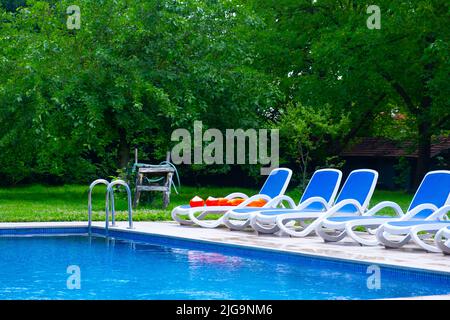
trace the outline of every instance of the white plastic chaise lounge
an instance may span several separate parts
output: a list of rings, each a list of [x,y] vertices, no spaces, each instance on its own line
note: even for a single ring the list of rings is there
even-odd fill
[[[436,233],[435,238],[435,243],[438,248],[446,255],[450,255],[450,226],[441,229]]]
[[[333,207],[331,207],[323,201],[316,201],[324,207],[321,211],[302,208],[301,210],[297,209],[277,209],[256,213],[251,220],[257,219],[259,224],[270,224],[275,223],[282,233],[297,237],[304,237],[314,232],[316,226],[322,219],[335,214],[344,216],[353,214],[357,211],[354,207],[361,208],[361,212],[367,207],[374,190],[378,176],[377,171],[366,169],[352,171],[345,182]],[[302,229],[297,230],[292,223],[299,222]],[[255,222],[250,223],[255,225]]]
[[[366,211],[376,186],[378,178],[378,171],[367,169],[359,169],[351,172],[347,178],[336,200],[335,205],[324,212],[318,213],[314,212],[291,210],[277,215],[276,220],[277,225],[282,232],[291,236],[298,237],[303,237],[315,232],[316,227],[320,224],[322,220],[332,216],[353,216],[358,215]],[[292,225],[292,221],[299,221],[302,229],[298,230]],[[308,224],[304,224],[309,220],[314,220]]]
[[[242,230],[248,227],[253,216],[258,213],[273,210],[286,202],[291,208],[300,210],[305,208],[319,212],[324,212],[324,206],[330,207],[333,203],[341,182],[342,172],[336,169],[321,169],[316,171],[311,178],[302,196],[298,205],[296,205],[293,199],[286,195],[281,195],[274,198],[263,208],[239,208],[228,211],[223,217],[223,224],[232,230]],[[272,223],[263,225],[252,225],[253,229],[258,232],[265,233],[274,233],[279,230],[274,220]]]
[[[446,187],[441,183],[445,181],[445,176],[449,176],[450,171],[434,171],[428,173],[423,179],[413,198],[409,207],[405,214],[397,203],[389,201],[384,201],[378,204],[360,216],[346,217],[331,217],[323,220],[316,228],[316,233],[327,241],[339,241],[347,235],[360,244],[370,246],[374,246],[379,244],[378,239],[374,236],[375,230],[386,222],[411,220],[416,221],[423,221],[432,213],[449,202],[450,185]],[[375,214],[386,208],[392,208],[397,216],[379,215]],[[373,236],[371,237],[367,234],[364,236],[354,230],[358,227],[363,227]],[[441,225],[436,231],[440,229]]]
[[[232,209],[245,207],[250,203],[258,199],[262,199],[268,202],[277,196],[283,195],[286,190],[292,175],[292,171],[287,168],[276,168],[278,169],[273,169],[267,178],[259,193],[250,197],[243,193],[237,192],[229,194],[225,198],[229,200],[237,198],[242,198],[246,200],[237,206],[212,206],[190,207],[190,205],[184,205],[174,208],[171,214],[173,219],[183,225],[191,225],[195,224],[207,228],[214,228],[222,224],[222,222],[223,214]],[[208,214],[222,215],[220,218],[213,220],[203,220]]]
[[[400,248],[410,241],[411,239],[424,249],[434,252],[441,252],[435,246],[427,244],[424,240],[428,238],[440,229],[448,225],[448,217],[447,215],[450,211],[450,171],[446,170],[441,170],[428,173],[427,176],[430,175],[429,181],[430,187],[422,194],[423,199],[416,200],[423,203],[423,209],[411,217],[407,220],[405,219],[387,222],[381,225],[377,230],[376,235],[379,242],[387,248]],[[393,234],[397,238],[392,238]]]
[[[448,254],[450,253],[450,247],[444,247],[446,242],[450,244],[449,238],[447,234],[447,240],[443,240],[445,234],[445,230],[450,227],[450,221],[444,221],[441,220],[437,221],[424,221],[422,224],[412,227],[410,232],[411,240],[419,246],[424,249],[430,252],[440,253],[442,252]],[[450,204],[441,208],[442,213],[446,212],[446,213],[450,212]],[[430,241],[433,235],[434,233],[434,241]],[[428,243],[426,240],[426,238],[430,240]]]

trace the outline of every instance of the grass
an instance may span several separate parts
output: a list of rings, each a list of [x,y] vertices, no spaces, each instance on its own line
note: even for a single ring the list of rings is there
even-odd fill
[[[0,188],[0,222],[58,221],[87,221],[87,201],[88,187],[79,185],[52,186],[35,185],[31,186],[8,188]],[[164,211],[161,207],[162,201],[159,193],[150,204],[140,205],[133,213],[133,221],[147,221],[170,220],[171,209],[181,204],[186,204],[193,196],[198,195],[204,199],[210,196],[224,196],[237,190],[253,195],[257,190],[237,188],[204,187],[200,188],[183,186],[179,195],[172,193],[170,206]],[[405,211],[413,195],[401,192],[385,191],[376,191],[370,205],[386,200],[397,202]],[[104,221],[105,190],[103,186],[97,186],[93,194],[93,220]],[[117,220],[127,220],[125,196],[121,194],[116,199]],[[286,193],[297,201],[300,197],[300,192],[294,188]]]

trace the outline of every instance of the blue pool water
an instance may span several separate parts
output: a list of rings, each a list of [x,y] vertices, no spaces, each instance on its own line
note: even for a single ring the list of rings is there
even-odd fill
[[[0,237],[0,299],[364,299],[417,296],[450,293],[450,277],[437,274],[412,272],[396,269],[381,267],[380,278],[380,289],[369,289],[367,285],[368,276],[367,265],[342,262],[290,255],[189,242],[154,239],[154,243],[145,243],[121,240],[108,240],[102,237],[77,236]],[[73,265],[80,267],[80,289],[67,289],[67,267]]]

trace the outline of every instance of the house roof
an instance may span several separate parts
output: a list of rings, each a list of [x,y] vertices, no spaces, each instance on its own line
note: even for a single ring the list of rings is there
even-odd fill
[[[401,143],[385,138],[379,138],[367,137],[362,139],[358,142],[350,146],[340,154],[343,157],[403,157],[418,158],[417,149],[412,141],[408,141]],[[431,150],[431,157],[435,157],[444,151],[450,149],[450,136],[446,137],[439,137],[432,143]]]

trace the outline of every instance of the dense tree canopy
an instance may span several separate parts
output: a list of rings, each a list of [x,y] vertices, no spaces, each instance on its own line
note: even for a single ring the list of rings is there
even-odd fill
[[[206,125],[221,129],[232,127],[252,127],[264,121],[260,114],[278,104],[281,94],[268,76],[248,66],[256,54],[256,47],[239,39],[238,28],[257,26],[259,22],[248,10],[231,1],[221,2],[197,1],[189,2],[159,1],[77,1],[82,10],[82,26],[80,30],[68,30],[65,25],[65,9],[70,3],[65,1],[52,4],[42,1],[29,1],[27,7],[16,12],[2,12],[1,39],[0,121],[0,149],[1,173],[9,179],[21,180],[32,175],[75,180],[126,165],[133,145],[147,145],[152,157],[157,159],[163,157],[169,146],[171,131],[178,127],[191,127],[193,120],[203,120]]]
[[[368,29],[366,22],[370,15],[366,10],[371,3],[347,0],[255,0],[251,1],[199,0],[182,1],[168,0],[80,0],[76,3],[81,9],[81,29],[69,30],[66,25],[68,1],[21,1],[1,0],[0,8],[0,176],[3,183],[35,181],[60,182],[75,181],[84,182],[99,175],[110,174],[128,164],[134,145],[145,151],[144,158],[161,159],[170,147],[170,133],[178,127],[191,128],[194,120],[202,120],[205,128],[281,128],[281,158],[287,163],[312,162],[308,169],[325,164],[358,136],[380,135],[416,141],[419,151],[418,179],[428,170],[430,162],[430,144],[433,137],[450,131],[449,108],[449,6],[446,0],[376,1],[381,10],[381,29]],[[403,121],[396,121],[398,113],[404,115]]]
[[[271,48],[265,54],[265,58],[281,69],[270,68],[269,72],[286,82],[284,90],[293,101],[301,101],[302,105],[313,106],[322,113],[326,111],[337,126],[345,116],[352,125],[341,125],[337,136],[335,129],[324,136],[321,128],[315,136],[328,153],[337,153],[358,135],[382,134],[398,140],[409,139],[417,142],[419,157],[416,178],[416,184],[430,167],[430,146],[432,138],[450,129],[450,114],[448,77],[450,73],[449,54],[449,30],[445,25],[449,18],[449,1],[377,1],[381,11],[381,29],[368,29],[366,22],[370,15],[366,12],[369,4],[362,1],[286,1],[259,0],[254,2],[260,12],[268,17],[270,34],[279,36],[280,41],[275,41],[275,36],[263,38]],[[406,116],[406,121],[393,121],[399,113]],[[304,145],[314,140],[314,131],[312,135]],[[309,132],[315,125],[308,125]],[[272,56],[273,51],[279,54]]]

